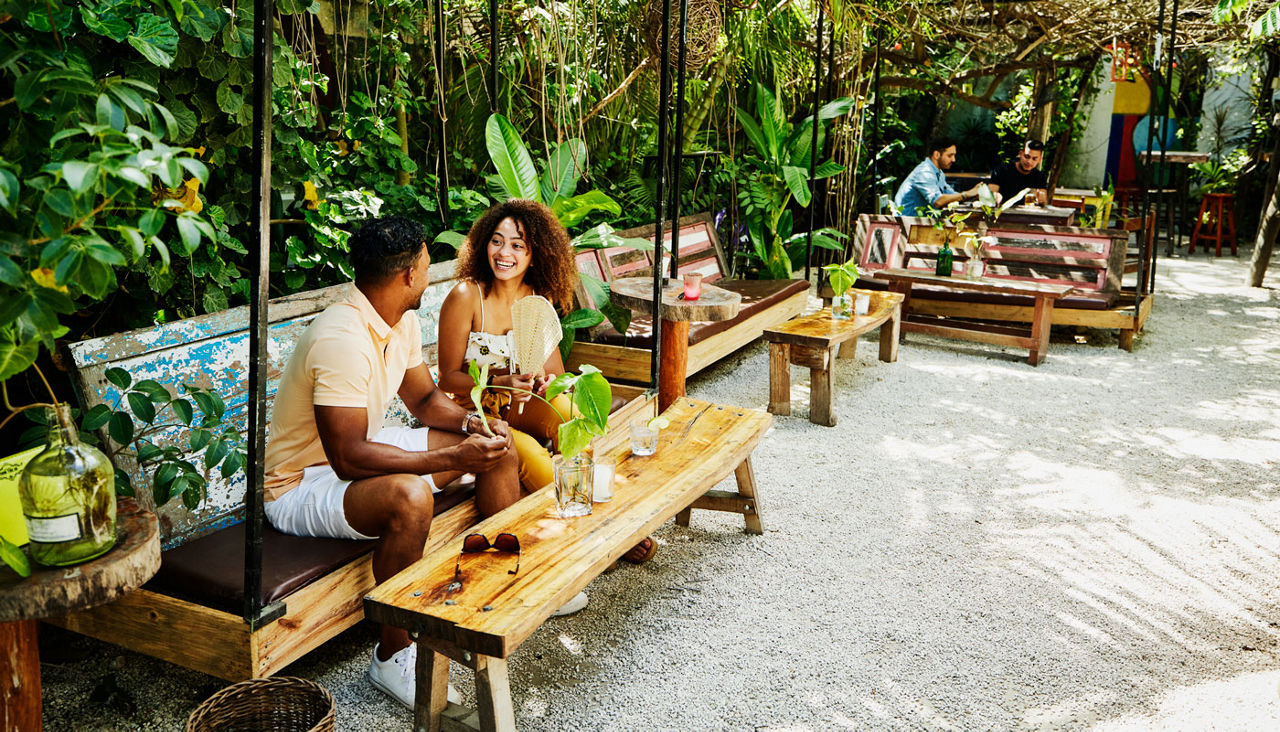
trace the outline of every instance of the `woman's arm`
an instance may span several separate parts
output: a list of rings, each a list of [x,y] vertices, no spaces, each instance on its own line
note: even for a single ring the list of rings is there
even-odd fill
[[[481,294],[479,286],[470,282],[460,282],[450,292],[441,306],[438,336],[438,349],[439,387],[448,393],[465,394],[475,385],[468,372],[465,357],[469,336]]]

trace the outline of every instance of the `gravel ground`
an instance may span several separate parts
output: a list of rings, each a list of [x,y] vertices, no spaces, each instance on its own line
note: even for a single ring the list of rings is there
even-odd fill
[[[836,370],[837,428],[807,422],[808,374],[793,369],[794,416],[779,419],[754,454],[766,535],[746,536],[732,516],[697,513],[688,530],[669,524],[656,534],[662,549],[652,562],[603,575],[588,588],[592,604],[575,617],[552,619],[510,658],[517,722],[522,730],[767,730],[771,732],[841,729],[1280,729],[1280,590],[1275,579],[1280,540],[1280,301],[1275,290],[1242,288],[1248,257],[1165,261],[1153,315],[1131,354],[1119,350],[1111,332],[1057,330],[1047,363],[1032,369],[1015,350],[912,335],[895,365],[879,363],[872,339]],[[179,729],[194,706],[223,685],[215,679],[60,631],[43,635],[46,730]],[[412,717],[368,685],[363,676],[375,633],[366,623],[345,633],[285,672],[316,680],[336,695],[341,730],[407,729]],[[764,409],[767,401],[767,350],[757,342],[689,383],[694,397]],[[472,682],[455,667],[454,682],[470,701]]]

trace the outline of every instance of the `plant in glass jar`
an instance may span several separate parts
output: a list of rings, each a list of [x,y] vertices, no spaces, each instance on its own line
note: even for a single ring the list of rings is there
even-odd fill
[[[831,314],[834,319],[848,319],[853,315],[852,300],[848,294],[849,290],[859,277],[859,271],[855,261],[851,259],[845,263],[825,265],[821,268],[826,272],[834,295],[831,308]]]
[[[489,384],[488,366],[481,367],[471,360],[467,368],[475,384],[470,393],[471,399],[480,413],[483,431],[493,436],[485,418],[482,402],[485,389],[500,389],[529,395],[547,403],[562,421],[558,428],[557,442],[560,453],[555,457],[556,503],[562,517],[591,514],[593,484],[592,480],[593,460],[586,450],[593,438],[606,434],[612,398],[611,387],[598,368],[583,364],[580,374],[561,373],[547,384],[544,395],[528,390]],[[571,406],[569,416],[560,413],[550,401],[562,393],[569,393]]]
[[[218,468],[226,479],[245,465],[245,451],[236,427],[222,422],[225,405],[216,393],[194,386],[183,387],[192,400],[173,396],[155,380],[134,381],[124,369],[110,368],[103,375],[121,391],[114,407],[102,403],[81,414],[78,430],[70,406],[57,401],[13,407],[4,390],[4,403],[11,413],[4,421],[25,412],[38,424],[24,433],[23,439],[42,439],[48,446],[28,463],[19,481],[19,493],[29,537],[31,558],[44,565],[61,566],[86,561],[107,552],[115,542],[116,496],[135,496],[130,475],[119,467],[119,456],[128,449],[141,474],[152,476],[152,501],[157,508],[180,496],[187,509],[195,509],[206,497],[208,471]],[[21,551],[7,542],[0,544],[0,558],[21,574],[30,567],[21,567]],[[179,447],[172,435],[177,430],[185,431],[189,449]],[[97,439],[96,432],[104,427],[112,440],[104,443]],[[186,456],[202,452],[203,470]],[[199,407],[198,415],[191,400]]]

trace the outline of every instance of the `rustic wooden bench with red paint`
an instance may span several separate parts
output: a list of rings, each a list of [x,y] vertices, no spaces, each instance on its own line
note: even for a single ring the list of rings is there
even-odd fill
[[[986,232],[998,242],[988,248],[985,260],[987,278],[1057,285],[1070,285],[1075,291],[1057,300],[1052,312],[1052,324],[1118,330],[1119,347],[1131,351],[1134,335],[1140,332],[1152,308],[1152,295],[1122,285],[1129,232],[1122,230],[995,223]],[[925,218],[861,215],[859,219],[854,254],[864,275],[857,286],[881,290],[887,286],[871,277],[875,270],[898,268],[933,273],[943,234]],[[1035,299],[1031,295],[995,292],[969,292],[915,285],[911,289],[912,313],[938,317],[1032,324],[1035,318]],[[962,275],[967,261],[963,251],[955,251],[955,273]],[[1150,240],[1143,245],[1150,250]]]
[[[747,533],[763,534],[750,455],[771,424],[773,417],[763,412],[681,398],[663,413],[671,423],[661,431],[657,453],[637,458],[623,442],[595,451],[617,460],[615,494],[610,502],[595,505],[592,515],[568,519],[556,516],[552,487],[548,487],[478,524],[473,531],[489,536],[508,531],[520,539],[519,573],[508,574],[515,557],[487,552],[461,557],[462,538],[455,538],[373,590],[365,600],[368,618],[416,633],[418,648],[417,685],[414,730],[479,729],[506,732],[515,730],[515,714],[508,675],[508,659],[555,611],[617,560],[625,552],[672,517],[686,526],[693,508],[742,513]],[[478,710],[474,712],[446,703],[448,672],[451,659],[474,672]],[[712,488],[731,474],[737,479],[738,492],[717,491]]]
[[[693,374],[759,338],[764,329],[790,319],[801,313],[807,304],[808,283],[802,280],[740,280],[727,278],[728,266],[715,232],[711,214],[701,214],[682,218],[680,224],[678,272],[702,272],[704,282],[739,294],[743,300],[737,316],[729,320],[690,323],[686,376]],[[589,340],[576,343],[567,365],[572,371],[584,363],[599,367],[609,379],[644,384],[650,383],[652,328],[651,316],[637,313],[625,333],[619,333],[606,323],[592,330]],[[579,270],[607,283],[625,277],[652,277],[652,253],[621,246],[583,253],[577,256]],[[650,226],[619,232],[620,237],[654,239],[654,228]],[[585,292],[579,292],[579,301],[588,308],[597,306]],[[671,234],[668,230],[664,239],[669,242]]]
[[[69,629],[230,681],[269,676],[363,618],[362,596],[374,586],[371,564],[373,542],[294,537],[265,526],[262,572],[263,604],[282,603],[281,617],[253,628],[242,617],[244,602],[244,474],[225,482],[216,472],[209,476],[209,499],[193,512],[174,502],[158,510],[164,550],[160,570],[149,583],[111,603],[51,620]],[[82,342],[72,347],[82,407],[117,403],[120,391],[105,378],[105,370],[115,366],[129,371],[136,379],[153,378],[175,395],[183,384],[196,384],[219,392],[227,403],[226,416],[245,430],[248,309],[241,308],[170,323],[156,328]],[[284,365],[302,331],[324,308],[346,296],[348,284],[278,298],[270,302],[268,412]],[[435,516],[426,550],[442,545],[480,520],[469,485],[455,484],[435,496]],[[424,360],[435,364],[438,308],[454,284],[455,261],[431,265],[431,281],[418,314],[423,322]],[[613,393],[631,400],[610,417],[624,435],[629,418],[654,413],[653,402],[638,389],[618,386]],[[397,399],[388,416],[388,424],[409,424],[411,419]],[[124,465],[136,487],[151,484],[133,465]],[[159,437],[187,446],[184,433],[174,431]],[[149,503],[150,490],[138,490],[140,500]]]

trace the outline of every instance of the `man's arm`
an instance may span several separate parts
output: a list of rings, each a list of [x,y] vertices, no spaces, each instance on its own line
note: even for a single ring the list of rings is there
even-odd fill
[[[458,405],[435,385],[425,364],[421,363],[406,370],[398,394],[412,415],[426,427],[459,433],[463,433],[463,420],[470,411]],[[496,419],[487,419],[489,426],[499,437],[510,438],[509,429],[504,421]],[[483,431],[478,418],[474,417],[467,422],[467,434]]]
[[[975,185],[974,187],[962,192],[940,194],[933,201],[932,205],[936,208],[941,209],[954,202],[960,202],[978,198],[978,187]]]
[[[314,407],[317,427],[324,451],[334,472],[343,480],[355,480],[396,473],[424,475],[449,471],[484,472],[495,466],[508,452],[508,439],[473,435],[455,446],[422,452],[410,452],[394,446],[370,441],[367,436],[368,421],[366,408],[333,407],[318,405]]]

